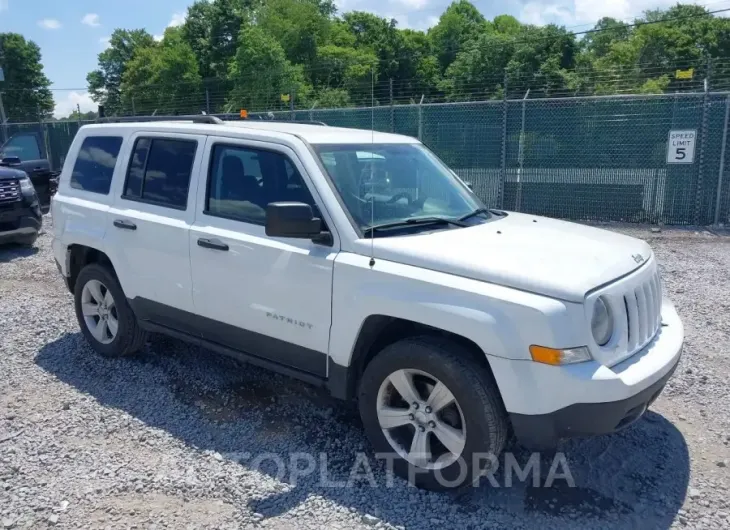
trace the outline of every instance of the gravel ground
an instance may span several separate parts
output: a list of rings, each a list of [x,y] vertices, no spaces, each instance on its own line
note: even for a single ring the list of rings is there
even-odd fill
[[[133,359],[106,360],[94,355],[81,337],[68,294],[53,264],[49,234],[41,235],[36,249],[0,248],[0,529],[7,528],[356,528],[602,528],[730,527],[730,391],[727,382],[730,372],[725,350],[729,334],[730,238],[686,230],[665,230],[657,235],[644,228],[618,229],[649,240],[661,260],[666,291],[674,300],[686,326],[687,342],[681,365],[652,410],[633,426],[613,436],[567,443],[560,447],[576,487],[560,479],[543,488],[551,459],[542,459],[538,488],[529,479],[504,488],[508,473],[495,474],[500,487],[490,487],[488,482],[455,495],[421,492],[396,479],[389,488],[383,468],[376,460],[357,460],[369,448],[353,406],[336,402],[322,392],[301,383],[235,362],[171,339],[153,336],[143,353]],[[303,478],[269,461],[259,465],[257,455],[276,453],[288,463],[290,453],[326,454],[328,467]],[[530,455],[513,446],[517,464],[526,465]],[[323,472],[328,480],[350,481],[350,487],[334,487],[320,479]],[[368,465],[377,487],[368,484]]]

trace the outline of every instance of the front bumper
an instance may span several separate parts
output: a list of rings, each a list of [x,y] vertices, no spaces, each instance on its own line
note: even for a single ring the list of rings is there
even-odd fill
[[[665,301],[662,307],[662,326],[656,336],[645,348],[626,360],[610,368],[593,361],[560,367],[555,367],[529,361],[512,361],[511,371],[498,381],[512,424],[515,435],[521,444],[532,449],[553,449],[561,438],[599,435],[617,431],[638,420],[658,396],[675,370],[681,356],[684,337],[683,326],[671,302]],[[504,391],[505,386],[520,389],[519,393],[510,390]]]
[[[0,244],[16,242],[24,243],[35,238],[42,227],[42,214],[37,203],[33,205],[26,207],[17,206],[11,209],[6,209],[0,210]]]
[[[514,433],[520,444],[527,448],[534,450],[554,449],[561,438],[586,437],[612,433],[621,430],[638,420],[661,393],[676,368],[676,364],[670,371],[659,380],[636,395],[620,401],[600,403],[577,403],[548,414],[536,415],[509,414]]]

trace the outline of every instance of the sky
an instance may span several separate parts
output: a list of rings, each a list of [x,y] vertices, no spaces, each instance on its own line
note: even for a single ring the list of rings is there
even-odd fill
[[[66,116],[79,105],[83,112],[97,109],[86,90],[86,74],[96,67],[98,54],[106,48],[111,32],[118,27],[129,29],[144,28],[153,35],[160,36],[166,27],[184,23],[186,9],[193,0],[0,0],[0,32],[16,32],[37,43],[41,49],[45,73],[51,81],[56,103],[56,117]],[[647,9],[665,8],[675,4],[677,0],[472,0],[473,4],[489,19],[501,14],[511,14],[524,23],[538,24],[557,23],[575,31],[590,29],[597,20],[604,16],[610,16],[620,20],[630,21]],[[439,17],[451,0],[335,0],[340,12],[355,10],[369,11],[398,21],[399,27],[425,30],[437,23]],[[698,0],[694,2],[713,10],[730,8],[730,0]]]

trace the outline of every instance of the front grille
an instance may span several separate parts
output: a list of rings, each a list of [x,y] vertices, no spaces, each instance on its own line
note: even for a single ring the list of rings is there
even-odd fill
[[[661,324],[661,284],[658,272],[656,272],[642,283],[624,294],[624,300],[627,340],[627,349],[631,354],[641,348],[653,338]]]
[[[20,186],[18,180],[2,180],[0,183],[0,204],[14,202],[19,201],[21,198]]]
[[[661,321],[662,292],[660,275],[656,260],[653,258],[632,273],[590,294],[594,299],[600,296],[609,306],[614,318],[614,336],[605,347],[595,345],[592,350],[597,360],[610,368],[632,356],[645,347],[660,333]]]

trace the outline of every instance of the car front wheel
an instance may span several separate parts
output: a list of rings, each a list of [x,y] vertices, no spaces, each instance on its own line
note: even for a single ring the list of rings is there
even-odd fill
[[[435,337],[418,337],[403,340],[388,346],[369,363],[362,378],[359,391],[359,406],[366,432],[380,458],[391,459],[394,473],[419,487],[438,491],[462,487],[476,482],[494,463],[504,447],[507,435],[507,417],[493,378],[486,368],[472,360],[470,353],[457,344]]]

